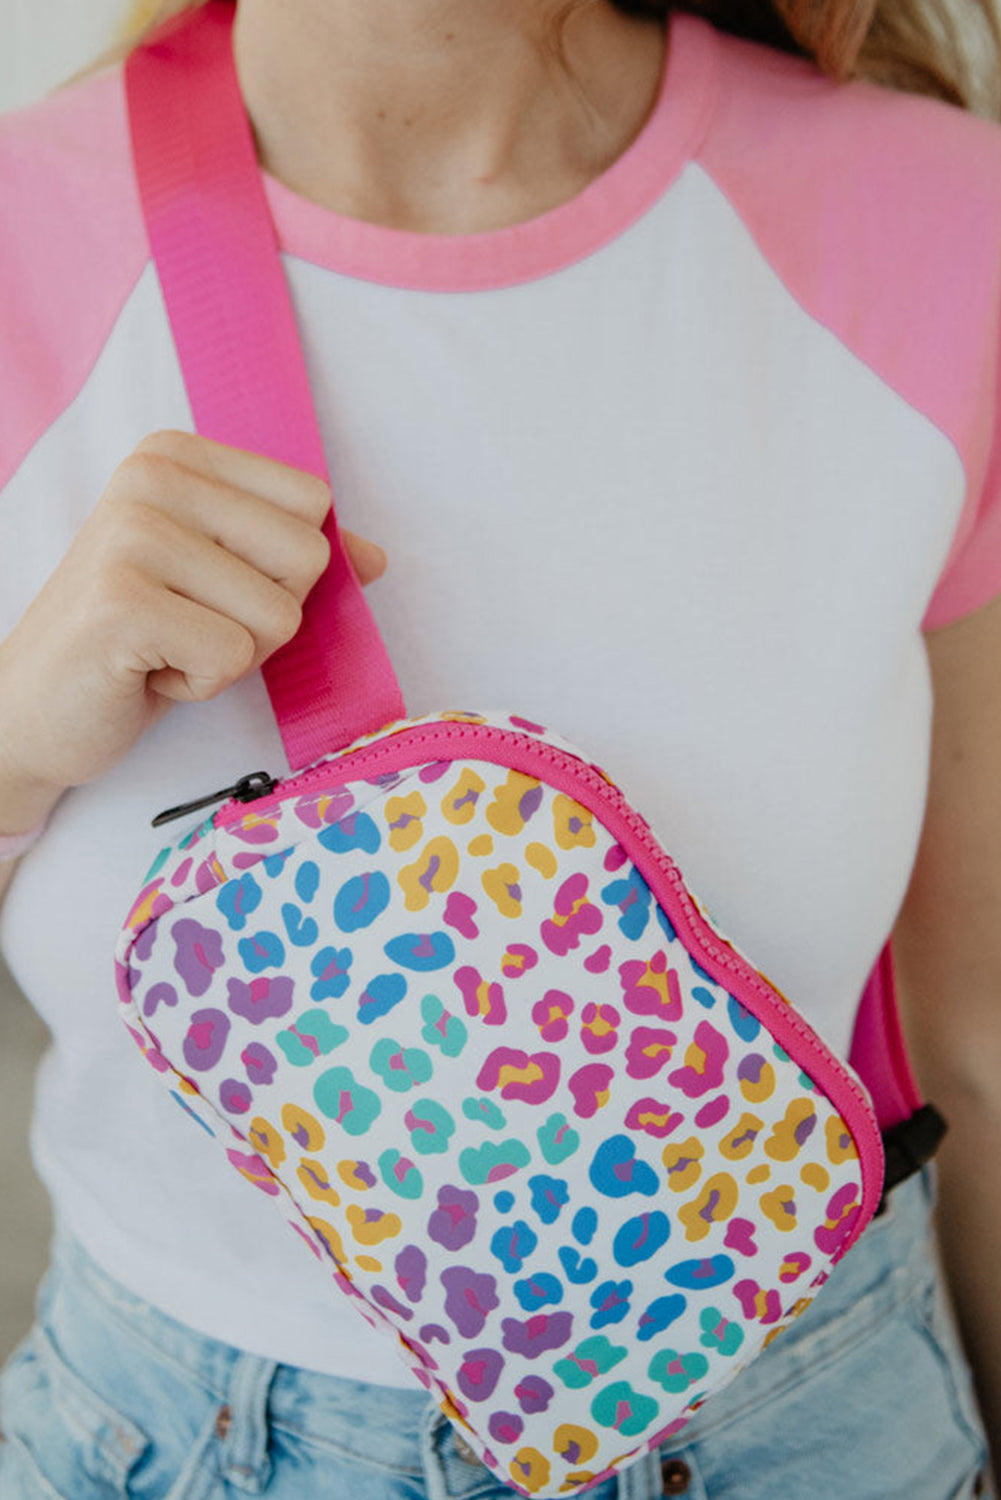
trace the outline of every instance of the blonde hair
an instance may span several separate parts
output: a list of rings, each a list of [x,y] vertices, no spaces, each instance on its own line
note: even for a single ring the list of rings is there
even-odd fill
[[[723,31],[813,59],[824,73],[837,80],[861,79],[906,92],[929,95],[1001,123],[1001,18],[997,0],[611,0],[619,9],[630,14],[665,17],[672,8],[702,16]],[[173,16],[200,7],[206,0],[133,0],[111,47],[66,81],[64,86],[123,59],[148,33]],[[563,20],[581,0],[563,0],[557,6]]]

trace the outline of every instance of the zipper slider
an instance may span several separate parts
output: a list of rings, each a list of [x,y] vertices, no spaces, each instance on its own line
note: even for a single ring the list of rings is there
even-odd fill
[[[231,798],[246,803],[270,794],[279,783],[265,771],[258,771],[245,776],[232,786],[178,806],[170,808],[156,815],[152,820],[151,826],[155,827],[220,801]]]

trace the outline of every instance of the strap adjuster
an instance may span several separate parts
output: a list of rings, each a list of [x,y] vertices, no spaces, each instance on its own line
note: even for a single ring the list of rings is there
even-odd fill
[[[889,1128],[882,1133],[885,1157],[885,1170],[883,1192],[876,1214],[883,1212],[888,1193],[901,1182],[917,1172],[934,1156],[948,1128],[945,1119],[931,1103],[925,1103],[907,1119]]]

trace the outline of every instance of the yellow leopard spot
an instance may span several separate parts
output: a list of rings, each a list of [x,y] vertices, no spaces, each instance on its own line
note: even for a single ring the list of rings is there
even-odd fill
[[[494,844],[492,836],[488,834],[481,834],[471,840],[467,846],[469,854],[475,857],[488,856],[493,852]]]
[[[422,819],[428,809],[420,791],[414,791],[404,796],[394,796],[387,799],[384,812],[390,830],[389,839],[391,848],[398,852],[404,852],[415,846],[423,835]]]
[[[367,1167],[365,1176],[359,1172],[359,1162],[347,1159],[339,1161],[337,1168],[338,1175],[346,1186],[357,1192],[368,1192],[375,1183]]]
[[[676,1192],[685,1191],[697,1182],[702,1172],[701,1161],[705,1151],[702,1144],[696,1137],[690,1137],[686,1140],[665,1146],[662,1155],[662,1160],[667,1173],[669,1187]]]
[[[327,1221],[320,1217],[307,1217],[307,1221],[325,1246],[328,1252],[345,1275],[349,1275],[343,1244],[339,1232]]]
[[[533,1495],[548,1484],[551,1470],[549,1461],[538,1449],[526,1447],[518,1450],[509,1467],[509,1472],[512,1478],[521,1489]]]
[[[838,1165],[847,1160],[857,1158],[857,1149],[849,1130],[840,1116],[831,1116],[826,1123],[826,1143],[828,1160],[834,1165]]]
[[[321,1161],[303,1157],[297,1171],[297,1176],[309,1195],[314,1199],[325,1201],[336,1207],[340,1204],[340,1195],[331,1187],[328,1173]]]
[[[275,1169],[286,1159],[286,1149],[280,1132],[265,1119],[258,1116],[252,1120],[248,1133],[248,1139],[260,1155]]]
[[[326,1139],[325,1130],[312,1114],[296,1105],[289,1103],[282,1105],[281,1116],[282,1125],[287,1134],[293,1138],[301,1150],[313,1153],[323,1149]]]
[[[760,1066],[755,1076],[739,1076],[739,1084],[742,1095],[750,1103],[757,1104],[765,1101],[771,1096],[775,1088],[775,1076],[772,1064],[763,1059],[759,1059]]]
[[[801,1168],[800,1177],[804,1184],[813,1188],[819,1192],[826,1191],[830,1184],[830,1173],[818,1163],[810,1163]]]
[[[374,1257],[366,1255],[357,1255],[355,1258],[356,1263],[360,1269],[373,1274],[381,1273],[383,1269],[382,1262]]]
[[[503,784],[495,788],[493,800],[487,808],[487,821],[496,832],[507,835],[520,834],[540,803],[543,795],[539,780],[516,771],[510,770]]]
[[[697,1198],[679,1208],[679,1216],[686,1229],[686,1238],[690,1241],[699,1241],[707,1235],[714,1224],[724,1222],[732,1216],[739,1199],[739,1188],[734,1178],[728,1173],[716,1173],[705,1182]]]
[[[782,1120],[774,1126],[764,1146],[765,1153],[773,1160],[787,1162],[799,1154],[815,1128],[817,1120],[815,1105],[809,1098],[797,1098],[790,1103]]]
[[[763,1194],[760,1200],[762,1210],[781,1232],[788,1232],[796,1228],[797,1222],[794,1190],[789,1185],[780,1185],[771,1192]]]
[[[597,1435],[591,1429],[572,1423],[562,1423],[556,1430],[553,1436],[553,1451],[565,1460],[576,1462],[586,1462],[597,1453],[599,1446]]]
[[[405,908],[411,912],[421,911],[427,907],[432,892],[443,893],[450,890],[456,879],[459,867],[459,854],[453,841],[444,835],[431,839],[415,863],[401,867],[397,879],[405,894]]]
[[[400,1234],[402,1226],[400,1218],[396,1214],[383,1212],[376,1209],[366,1209],[356,1204],[349,1204],[346,1213],[354,1238],[358,1243],[368,1246],[373,1246]]]
[[[746,1175],[746,1182],[751,1185],[755,1185],[769,1180],[771,1173],[771,1168],[766,1164],[761,1164],[748,1171]]]
[[[567,850],[577,847],[592,847],[595,842],[595,835],[592,823],[593,814],[572,798],[560,793],[554,798],[552,806],[555,841],[561,849]]]
[[[755,1115],[745,1112],[737,1123],[720,1142],[720,1151],[725,1158],[732,1160],[742,1160],[753,1152],[758,1135],[763,1128],[764,1122]]]
[[[486,784],[481,777],[469,768],[464,768],[453,786],[441,801],[441,810],[446,819],[453,824],[460,825],[469,823],[474,817],[478,800],[486,789]]]
[[[180,1092],[190,1095],[200,1095],[201,1091],[193,1081],[180,1075],[178,1082]]]
[[[483,872],[482,885],[485,892],[495,905],[502,916],[513,918],[520,917],[522,912],[522,894],[520,884],[520,872],[513,864],[505,863]]]
[[[525,860],[546,879],[550,879],[555,875],[558,868],[558,862],[554,853],[546,846],[537,842],[528,844],[525,850]]]

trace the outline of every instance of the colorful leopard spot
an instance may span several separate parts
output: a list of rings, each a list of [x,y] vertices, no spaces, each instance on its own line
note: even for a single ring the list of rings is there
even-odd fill
[[[656,1337],[680,1317],[687,1307],[687,1300],[681,1293],[673,1293],[653,1300],[641,1314],[638,1321],[638,1340],[646,1342]]]
[[[556,856],[550,848],[538,842],[534,842],[527,845],[525,849],[525,858],[529,865],[546,879],[551,879],[558,871],[558,862]]]
[[[631,1267],[651,1258],[666,1244],[670,1235],[670,1222],[666,1215],[659,1211],[646,1211],[624,1222],[616,1233],[613,1243],[613,1253],[616,1263],[622,1266]]]
[[[467,1147],[459,1153],[458,1161],[461,1174],[466,1181],[475,1186],[485,1185],[503,1180],[529,1164],[530,1152],[523,1142],[516,1140],[508,1140],[500,1142],[488,1141],[477,1147]]]
[[[285,1130],[302,1150],[309,1152],[316,1152],[323,1148],[326,1138],[325,1130],[312,1114],[296,1105],[287,1102],[281,1108],[281,1121]]]
[[[677,1021],[682,1017],[683,1005],[678,974],[674,969],[668,967],[667,954],[658,949],[648,961],[629,960],[619,965],[619,977],[625,1008],[634,1014],[655,1016],[659,1021]]]
[[[502,917],[512,919],[520,917],[522,913],[522,890],[520,882],[520,873],[516,866],[507,861],[498,866],[484,871],[481,878],[481,886]]]
[[[486,1059],[476,1080],[477,1087],[488,1092],[498,1090],[504,1100],[519,1100],[532,1104],[541,1104],[550,1098],[558,1086],[560,1073],[560,1060],[557,1054],[544,1052],[529,1054],[519,1049],[500,1047],[493,1050]]]
[[[614,1049],[618,1040],[619,1012],[611,1005],[591,1002],[586,1005],[581,1015],[581,1040],[585,1050],[594,1055],[601,1055]]]
[[[797,1227],[797,1214],[794,1191],[791,1186],[782,1184],[771,1192],[763,1194],[760,1199],[761,1209],[780,1232],[790,1232]]]
[[[721,1154],[728,1160],[743,1160],[751,1154],[764,1123],[760,1118],[744,1111],[737,1122],[722,1139],[719,1146]]]
[[[229,1010],[247,1020],[254,1025],[260,1025],[268,1020],[281,1018],[291,1009],[293,1002],[293,980],[286,976],[259,976],[248,983],[233,977],[227,979],[227,1005]]]
[[[733,996],[729,996],[727,1002],[727,1012],[731,1025],[742,1042],[749,1043],[756,1039],[761,1029],[761,1022],[739,1003]]]
[[[402,867],[397,875],[398,882],[404,894],[406,910],[410,912],[422,911],[427,907],[433,894],[443,894],[451,890],[459,871],[459,853],[453,841],[449,837],[440,836],[430,840],[414,863]]]
[[[723,1069],[729,1054],[729,1048],[725,1037],[707,1021],[700,1021],[696,1028],[694,1041],[690,1043],[685,1053],[684,1065],[669,1074],[669,1082],[691,1098],[700,1097],[709,1091],[722,1085],[724,1076]]]
[[[594,974],[606,973],[610,966],[612,951],[609,945],[603,944],[584,960],[584,967],[587,972]]]
[[[615,1345],[604,1335],[593,1335],[580,1342],[572,1352],[555,1363],[553,1369],[555,1374],[568,1389],[582,1389],[593,1383],[596,1378],[607,1373],[627,1356],[628,1347]]]
[[[657,1401],[634,1390],[629,1381],[618,1381],[610,1384],[595,1396],[591,1404],[590,1411],[593,1418],[599,1425],[613,1429],[627,1437],[637,1436],[648,1428],[658,1414],[659,1408]]]
[[[542,1377],[535,1375],[529,1375],[521,1378],[514,1391],[522,1411],[529,1415],[539,1414],[546,1411],[555,1393],[554,1388]]]
[[[357,1192],[363,1192],[368,1191],[376,1185],[376,1178],[367,1162],[345,1159],[338,1162],[337,1171],[339,1176],[346,1186]]]
[[[626,1073],[632,1078],[645,1080],[655,1076],[670,1059],[678,1038],[675,1032],[662,1028],[650,1028],[640,1026],[632,1030],[626,1053],[627,1064]]]
[[[618,907],[619,911],[618,925],[621,932],[634,942],[643,936],[649,921],[651,901],[651,889],[635,867],[630,867],[627,876],[611,882],[601,890],[602,899],[607,905]]]
[[[468,1031],[462,1020],[448,1011],[438,997],[428,993],[421,1000],[421,1013],[424,1023],[421,1034],[423,1040],[430,1045],[439,1048],[443,1055],[450,1058],[459,1056],[468,1041]]]
[[[225,963],[221,934],[213,928],[208,928],[189,917],[176,921],[170,931],[175,945],[174,968],[182,980],[190,997],[199,998],[210,989],[214,974]]]
[[[649,1097],[644,1097],[633,1104],[627,1113],[624,1123],[626,1127],[663,1139],[686,1121],[684,1115],[674,1110],[670,1104],[661,1102]]]
[[[310,989],[311,998],[315,1001],[321,1001],[328,998],[340,998],[348,988],[350,981],[350,969],[353,959],[351,948],[336,949],[332,947],[324,947],[312,959],[310,968],[315,980]]]
[[[706,1258],[697,1258],[686,1260],[675,1265],[665,1272],[665,1279],[668,1283],[681,1288],[693,1290],[704,1290],[724,1284],[732,1278],[735,1269],[733,1261],[727,1255],[717,1255]]]
[[[582,937],[593,935],[599,931],[603,922],[602,912],[587,899],[588,877],[580,871],[565,879],[559,888],[554,899],[554,915],[541,923],[540,935],[545,946],[553,953],[561,957],[578,948]]]
[[[415,1200],[421,1197],[423,1192],[423,1177],[416,1164],[393,1147],[383,1151],[378,1158],[379,1171],[385,1185],[398,1196],[407,1200]]]
[[[589,1177],[593,1186],[606,1197],[619,1198],[635,1193],[654,1197],[659,1187],[657,1176],[648,1163],[637,1158],[635,1143],[626,1135],[616,1134],[602,1142],[596,1151],[589,1170]]]
[[[575,1213],[571,1226],[571,1231],[575,1239],[581,1244],[586,1246],[590,1244],[598,1227],[598,1216],[594,1207],[584,1206]]]
[[[491,1414],[488,1423],[488,1430],[491,1437],[494,1441],[503,1444],[508,1444],[518,1440],[522,1434],[524,1427],[523,1419],[519,1415],[501,1411],[496,1411]]]
[[[457,1375],[457,1383],[464,1396],[470,1401],[479,1402],[489,1400],[495,1390],[505,1363],[503,1355],[493,1348],[477,1348],[466,1352]]]
[[[347,788],[339,787],[329,792],[308,794],[295,802],[293,809],[295,817],[307,827],[317,830],[330,826],[349,813],[354,806],[354,796]]]
[[[219,1084],[219,1101],[223,1109],[229,1113],[238,1114],[245,1114],[253,1103],[251,1090],[246,1083],[228,1077]]]
[[[555,841],[561,849],[568,850],[579,847],[590,848],[595,845],[595,834],[593,826],[593,814],[579,803],[562,793],[558,793],[553,800],[552,807]]]
[[[721,1094],[707,1101],[701,1105],[695,1116],[695,1126],[701,1130],[711,1130],[726,1116],[730,1107],[730,1102],[727,1094]]]
[[[764,1145],[765,1154],[775,1161],[789,1162],[797,1156],[812,1134],[817,1124],[816,1108],[809,1098],[797,1098],[789,1104],[782,1120],[774,1126]]]
[[[536,1134],[542,1156],[549,1165],[559,1165],[575,1153],[580,1145],[580,1136],[569,1124],[563,1113],[554,1113],[537,1129]]]
[[[405,795],[389,797],[385,802],[384,813],[388,826],[390,847],[397,852],[407,852],[417,844],[423,835],[423,819],[427,810],[424,798],[420,792],[415,790]]]
[[[340,1196],[331,1185],[326,1168],[319,1160],[311,1158],[302,1158],[297,1171],[298,1178],[310,1197],[320,1201],[325,1201],[334,1206],[340,1205]]]
[[[574,1466],[582,1462],[586,1462],[598,1452],[599,1440],[592,1430],[573,1423],[563,1423],[558,1426],[553,1437],[553,1449],[567,1463]]]
[[[744,1342],[744,1334],[740,1325],[725,1318],[719,1309],[712,1306],[703,1310],[700,1316],[700,1323],[702,1330],[700,1341],[703,1347],[716,1350],[724,1356],[729,1357],[735,1354]]]
[[[319,1056],[328,1054],[346,1041],[349,1033],[347,1028],[334,1023],[326,1012],[318,1009],[312,1009],[304,1012],[297,1018],[295,1024],[278,1032],[275,1039],[289,1063],[297,1067],[310,1066]]]
[[[337,1264],[341,1271],[345,1273],[346,1279],[351,1280],[347,1273],[348,1261],[340,1234],[334,1226],[320,1216],[307,1216],[307,1222],[314,1231],[326,1254]]]
[[[806,1185],[819,1192],[825,1192],[830,1186],[830,1173],[818,1163],[812,1162],[804,1165],[800,1172],[800,1179]]]
[[[174,986],[166,982],[160,982],[151,986],[144,997],[142,1006],[143,1014],[146,1018],[151,1018],[155,1013],[158,1005],[162,1004],[169,1007],[176,1007],[178,1003],[178,997]]]
[[[240,931],[246,926],[247,916],[259,907],[262,897],[261,887],[250,872],[246,872],[238,879],[231,880],[217,892],[215,907],[223,914],[231,930]]]
[[[771,1167],[767,1164],[761,1164],[749,1170],[746,1175],[746,1180],[749,1185],[756,1185],[768,1181],[771,1175]]]
[[[246,969],[250,972],[256,974],[267,968],[281,968],[287,959],[285,945],[276,933],[268,930],[262,930],[239,940],[237,946],[240,957]]]
[[[762,1289],[756,1281],[745,1279],[735,1284],[733,1291],[741,1307],[745,1320],[768,1325],[776,1323],[782,1317],[782,1304],[778,1293],[774,1288]]]
[[[405,1047],[392,1036],[379,1039],[372,1048],[369,1058],[369,1068],[393,1093],[406,1093],[431,1079],[433,1069],[430,1055],[421,1048]]]
[[[416,1103],[405,1115],[404,1122],[409,1133],[411,1146],[420,1155],[437,1155],[446,1153],[449,1148],[449,1142],[456,1129],[455,1122],[446,1108],[432,1099]]]
[[[427,1278],[427,1259],[423,1251],[416,1245],[406,1245],[396,1256],[394,1264],[397,1286],[410,1303],[415,1304],[422,1300]]]
[[[455,825],[466,825],[473,819],[479,799],[486,789],[486,784],[479,775],[468,767],[464,767],[449,792],[441,800],[441,811],[446,820]]]
[[[726,1248],[734,1250],[748,1258],[755,1256],[758,1252],[758,1248],[754,1242],[754,1237],[756,1233],[756,1226],[752,1221],[742,1218],[734,1218],[728,1223],[724,1241]]]
[[[501,959],[501,970],[506,978],[513,979],[520,977],[534,968],[538,962],[538,955],[535,949],[528,945],[519,943],[508,944]]]
[[[373,1207],[366,1208],[356,1204],[348,1204],[345,1213],[354,1238],[359,1244],[371,1247],[398,1236],[402,1228],[401,1220],[395,1213],[385,1212]]]
[[[360,1024],[368,1025],[387,1014],[403,999],[407,992],[407,982],[403,975],[393,973],[375,976],[362,991],[358,998],[357,1007],[357,1018]]]
[[[682,1206],[678,1215],[685,1227],[688,1241],[697,1241],[704,1238],[714,1224],[724,1222],[734,1213],[739,1197],[739,1190],[736,1182],[730,1174],[724,1172],[715,1174],[705,1182],[697,1198]]]
[[[277,1169],[286,1158],[286,1147],[279,1132],[264,1117],[256,1116],[251,1122],[248,1132],[249,1143],[267,1160],[271,1167]]]
[[[814,1232],[814,1242],[824,1255],[836,1256],[850,1236],[861,1208],[859,1186],[850,1182],[842,1186],[831,1198],[827,1206],[825,1223]]]
[[[531,1207],[543,1223],[550,1224],[556,1221],[562,1209],[569,1200],[569,1189],[566,1181],[546,1174],[538,1174],[528,1179],[528,1185],[531,1195]]]
[[[356,850],[369,854],[377,852],[381,844],[381,836],[378,828],[370,816],[360,812],[353,812],[318,833],[318,842],[332,853],[346,853]]]
[[[446,1185],[438,1188],[437,1207],[431,1214],[428,1223],[428,1235],[432,1240],[453,1252],[463,1248],[472,1241],[476,1233],[479,1200],[476,1194],[453,1185]]]
[[[548,1304],[559,1304],[563,1298],[563,1287],[558,1277],[548,1273],[536,1272],[526,1278],[516,1281],[513,1285],[514,1294],[524,1311],[533,1312]]]
[[[673,1349],[662,1349],[652,1357],[648,1369],[649,1377],[666,1391],[672,1394],[682,1394],[703,1379],[709,1371],[709,1362],[704,1355],[697,1352],[683,1353]]]
[[[474,857],[487,857],[494,852],[494,841],[491,834],[481,834],[468,841],[467,852]]]
[[[558,1251],[558,1258],[567,1280],[573,1285],[582,1285],[594,1280],[598,1271],[597,1263],[592,1257],[583,1257],[575,1247],[563,1246]]]
[[[585,1064],[568,1079],[568,1087],[574,1099],[574,1113],[581,1118],[591,1118],[609,1102],[614,1071],[611,1065],[602,1063]]]
[[[620,1323],[629,1312],[633,1283],[627,1279],[620,1282],[606,1280],[600,1283],[591,1294],[590,1304],[595,1310],[590,1320],[590,1326],[596,1329],[612,1323]]]
[[[490,1243],[491,1252],[509,1274],[521,1271],[524,1261],[536,1247],[538,1242],[536,1234],[524,1220],[517,1220],[510,1224],[505,1224],[495,1232]]]
[[[446,1315],[464,1339],[477,1337],[481,1333],[488,1314],[499,1306],[495,1277],[488,1273],[478,1273],[466,1266],[451,1266],[441,1272],[440,1279],[446,1293],[444,1306]],[[505,1339],[504,1348],[509,1347]]]
[[[363,872],[350,878],[341,885],[336,894],[333,905],[333,916],[337,925],[342,931],[350,933],[369,927],[389,906],[391,891],[388,878],[381,870]]]
[[[517,1452],[509,1467],[509,1474],[516,1487],[531,1496],[536,1494],[548,1485],[551,1472],[551,1465],[548,1459],[535,1447],[524,1447]]]
[[[240,1054],[241,1060],[250,1082],[256,1085],[268,1086],[273,1082],[278,1065],[275,1056],[261,1043],[255,1042],[247,1045]]]
[[[675,1192],[685,1191],[695,1184],[701,1176],[704,1147],[697,1137],[690,1137],[684,1140],[667,1145],[662,1152],[662,1161],[667,1174],[668,1186]]]
[[[231,1023],[229,1017],[221,1010],[210,1007],[193,1012],[182,1045],[183,1056],[189,1067],[197,1071],[208,1071],[215,1067],[224,1053]]]
[[[464,1116],[471,1121],[483,1124],[492,1130],[498,1130],[504,1128],[506,1121],[504,1114],[494,1102],[485,1098],[479,1098],[467,1097],[463,1102],[462,1108]]]
[[[479,929],[474,919],[478,909],[476,901],[466,893],[452,890],[446,900],[443,920],[447,926],[454,928],[462,937],[471,940],[479,936]]]
[[[409,1320],[413,1318],[413,1311],[400,1302],[387,1288],[381,1285],[374,1285],[371,1290],[372,1300],[387,1311],[393,1313],[398,1319]],[[369,1259],[365,1257],[356,1257],[356,1262],[360,1264],[362,1259]]]
[[[761,1103],[770,1098],[775,1088],[775,1075],[773,1066],[761,1054],[753,1053],[745,1056],[738,1064],[737,1075],[741,1093],[748,1102],[754,1104]]]
[[[311,947],[318,940],[319,930],[316,920],[309,917],[294,902],[284,902],[281,908],[281,914],[287,937],[294,947]]]
[[[335,1067],[327,1070],[316,1079],[313,1088],[313,1098],[320,1112],[340,1125],[350,1135],[360,1135],[366,1132],[381,1112],[381,1101],[375,1092],[358,1083],[350,1069],[343,1067]]]
[[[562,1347],[569,1340],[572,1330],[572,1314],[568,1312],[540,1313],[529,1316],[525,1321],[509,1318],[502,1319],[502,1346],[509,1352],[522,1355],[526,1359],[533,1360],[548,1352]]]
[[[833,1165],[841,1165],[846,1161],[856,1159],[858,1154],[854,1139],[840,1116],[834,1115],[827,1118],[825,1132],[828,1161]]]
[[[548,989],[542,999],[535,1003],[532,1010],[532,1019],[538,1028],[542,1039],[549,1043],[559,1042],[565,1039],[569,1031],[568,1018],[574,1010],[574,1001],[570,996],[556,989]]]
[[[498,1026],[506,1023],[507,1015],[503,989],[500,983],[485,980],[475,967],[464,966],[453,972],[453,979],[460,991],[467,1014],[482,1021],[486,1025]]]
[[[383,950],[389,959],[404,968],[420,972],[425,972],[446,968],[454,962],[455,956],[454,944],[447,933],[439,931],[427,933],[404,933],[388,941]]]
[[[542,802],[544,793],[540,782],[536,779],[513,770],[509,770],[505,782],[495,788],[493,800],[486,809],[486,820],[496,832],[509,836],[521,834],[527,824],[537,811]]]
[[[226,1148],[226,1155],[229,1161],[246,1180],[269,1196],[276,1197],[281,1193],[280,1185],[259,1156],[243,1153],[233,1148]]]

